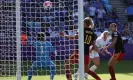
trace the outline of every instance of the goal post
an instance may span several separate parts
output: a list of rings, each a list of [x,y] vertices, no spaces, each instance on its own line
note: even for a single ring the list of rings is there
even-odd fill
[[[83,13],[84,15],[83,6],[83,0],[78,0],[78,21],[79,35],[79,80],[84,80],[84,26],[83,28],[84,24],[83,26],[83,20],[84,16]]]
[[[41,32],[45,33],[46,37],[46,41],[50,42],[55,49],[55,52],[50,51],[48,52],[51,62],[52,60],[54,64],[56,69],[56,73],[54,79],[55,80],[67,80],[66,77],[66,66],[65,66],[70,56],[78,49],[76,48],[78,45],[79,57],[79,63],[77,64],[70,63],[71,67],[71,71],[73,80],[74,80],[73,74],[77,72],[78,68],[79,70],[79,80],[84,80],[84,29],[83,20],[84,16],[83,5],[83,0],[0,0],[1,7],[0,8],[0,79],[5,80],[28,80],[28,78],[32,73],[32,79],[30,80],[44,80],[44,77],[46,80],[50,80],[50,75],[52,71],[50,70],[51,66],[47,67],[49,65],[47,65],[42,62],[46,62],[50,60],[41,61],[42,53],[43,54],[45,50],[41,44],[36,44],[37,42],[42,43],[38,41],[38,33]],[[75,34],[79,33],[79,38],[74,40],[73,39],[69,39],[61,36],[60,32],[64,32],[65,35],[70,35],[74,36]],[[36,60],[40,60],[38,64],[34,64]],[[35,66],[35,68],[32,67]]]
[[[20,13],[20,7],[21,1],[20,0],[16,0],[16,49],[17,59],[16,63],[17,61],[17,67],[16,76],[16,80],[21,80],[21,21],[19,20],[21,20],[20,16],[21,18]]]

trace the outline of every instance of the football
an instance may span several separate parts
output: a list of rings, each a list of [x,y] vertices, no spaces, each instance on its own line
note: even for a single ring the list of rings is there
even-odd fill
[[[45,1],[43,4],[44,9],[51,9],[52,7],[52,2],[48,1]]]

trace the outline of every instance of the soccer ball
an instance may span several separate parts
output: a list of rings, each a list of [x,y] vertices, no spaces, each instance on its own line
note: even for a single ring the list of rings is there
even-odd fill
[[[48,1],[45,1],[43,4],[44,9],[51,9],[52,7],[52,2]]]

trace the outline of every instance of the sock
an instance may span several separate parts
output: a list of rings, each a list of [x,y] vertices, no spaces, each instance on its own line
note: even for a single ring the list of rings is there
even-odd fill
[[[28,71],[28,80],[31,80],[32,76],[32,71],[30,71],[32,70]]]
[[[72,80],[71,74],[70,70],[66,70],[66,74],[67,80]]]
[[[78,70],[74,75],[75,80],[77,80],[79,75],[79,68]]]
[[[89,70],[88,73],[89,74],[94,78],[97,80],[101,80],[99,76],[95,73],[94,72]]]
[[[84,76],[85,79],[88,80],[88,73],[85,73]]]
[[[113,67],[111,66],[109,66],[109,72],[111,76],[112,77],[110,78],[115,80],[116,79],[115,76],[115,72]]]
[[[94,72],[97,68],[97,67],[98,66],[94,65],[89,69]]]
[[[78,71],[74,74],[79,74],[79,68]]]
[[[87,77],[88,77],[88,73],[85,73],[84,76]]]
[[[66,69],[66,76],[67,80],[72,80],[72,78],[70,68],[70,64],[69,63],[65,65]]]
[[[53,80],[54,78],[54,74],[55,76],[56,70],[55,65],[51,65],[53,66],[50,66],[50,80]]]
[[[31,80],[33,73],[33,71],[36,69],[32,68],[28,71],[28,80]]]

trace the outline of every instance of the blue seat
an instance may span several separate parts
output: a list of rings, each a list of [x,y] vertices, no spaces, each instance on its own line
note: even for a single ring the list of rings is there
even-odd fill
[[[106,9],[108,12],[112,12],[112,5],[105,5]]]
[[[107,5],[110,4],[109,0],[102,0],[106,6]]]

